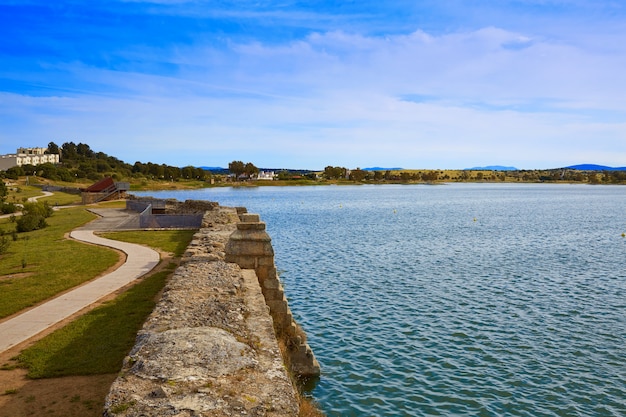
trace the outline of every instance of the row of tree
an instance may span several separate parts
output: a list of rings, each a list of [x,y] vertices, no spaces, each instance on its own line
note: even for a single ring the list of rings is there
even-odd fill
[[[117,180],[132,178],[144,178],[158,180],[176,181],[182,179],[191,179],[206,180],[211,176],[210,172],[191,166],[181,168],[164,164],[160,164],[136,162],[132,165],[101,152],[94,152],[89,145],[82,143],[67,142],[60,146],[53,142],[49,142],[47,153],[60,154],[60,164],[45,163],[36,166],[30,165],[23,165],[10,168],[3,174],[6,178],[15,179],[21,176],[35,175],[55,181],[73,182],[79,180],[87,179],[95,181],[102,179],[106,176],[110,176]]]
[[[35,175],[55,181],[72,182],[85,179],[97,181],[107,176],[112,177],[116,180],[140,179],[161,180],[165,181],[194,180],[206,181],[214,176],[210,172],[194,166],[178,167],[162,164],[136,162],[132,165],[104,153],[92,150],[89,145],[83,143],[65,142],[60,146],[51,141],[48,145],[48,153],[59,154],[61,163],[57,165],[49,163],[41,164],[36,166],[30,165],[17,166],[0,173],[0,177],[15,179],[21,176]],[[582,171],[570,169],[501,171],[486,172],[462,171],[453,174],[449,171],[428,170],[422,171],[366,171],[358,168],[351,170],[337,166],[327,166],[321,174],[322,178],[328,180],[349,180],[357,182],[406,182],[465,181],[517,181],[521,182],[556,181],[617,184],[626,182],[626,171]],[[235,160],[228,164],[228,170],[237,180],[250,178],[259,173],[259,169],[252,163]],[[313,180],[318,178],[316,173],[284,170],[277,173],[278,178],[283,180],[307,178]]]
[[[379,170],[373,171],[368,171],[358,168],[354,170],[349,170],[344,167],[339,167],[327,166],[322,173],[323,178],[330,180],[336,180],[345,179],[357,182],[368,181],[373,181],[377,182],[386,181],[399,181],[403,182],[418,181],[423,181],[430,182],[439,180],[439,171],[411,172],[406,171],[398,173],[389,170],[383,171]]]
[[[596,184],[621,184],[626,183],[626,171],[583,171],[571,169],[497,171],[484,172],[468,170],[456,171],[436,170],[414,171],[392,171],[388,170],[366,171],[360,169],[350,170],[344,167],[327,166],[322,173],[322,177],[327,180],[348,180],[358,182],[426,182],[447,181],[470,182],[492,181],[541,182],[576,182]]]

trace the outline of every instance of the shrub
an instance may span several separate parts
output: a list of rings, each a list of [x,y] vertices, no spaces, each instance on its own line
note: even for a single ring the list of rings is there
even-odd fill
[[[8,237],[4,235],[4,231],[0,237],[0,255],[1,255],[7,252],[11,242]]]
[[[0,203],[0,214],[9,214],[14,213],[18,211],[18,207],[13,203],[2,202],[4,203]]]
[[[46,202],[40,203],[42,202],[28,202],[24,204],[22,211],[23,214],[26,215],[36,214],[46,218],[50,217],[53,213],[52,207]]]
[[[26,214],[17,219],[16,224],[16,229],[18,233],[27,232],[44,228],[47,226],[47,223],[44,216],[34,213],[32,214]]]
[[[22,211],[23,215],[16,220],[16,229],[18,233],[27,232],[44,228],[47,226],[46,218],[51,216],[54,210],[45,202],[43,203],[25,203]]]

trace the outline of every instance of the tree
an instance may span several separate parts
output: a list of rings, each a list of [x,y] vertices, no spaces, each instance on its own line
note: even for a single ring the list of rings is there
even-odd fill
[[[61,158],[65,160],[66,159],[76,159],[77,153],[77,148],[75,143],[71,142],[67,142],[62,145],[62,147]]]
[[[94,156],[94,152],[90,149],[89,145],[83,143],[79,143],[76,148],[77,154],[87,158],[91,158]]]
[[[24,176],[25,174],[24,170],[22,166],[15,166],[6,170],[5,176],[9,179],[16,180],[21,176]]]
[[[350,174],[350,178],[351,180],[359,182],[364,180],[368,175],[367,171],[362,170],[359,168],[356,169],[351,171]]]
[[[247,164],[246,162],[244,169],[244,173],[249,177],[250,177],[255,174],[258,174],[259,170],[255,165],[250,162],[248,162]]]
[[[181,169],[181,176],[186,179],[194,178],[195,168],[192,166],[186,166]]]
[[[245,166],[243,162],[241,161],[233,161],[229,164],[228,168],[231,173],[235,175],[236,179],[237,178],[245,172]]]
[[[139,161],[136,161],[133,166],[132,168],[132,172],[135,173],[140,173],[145,175],[147,173],[147,169],[146,165],[145,165]]]
[[[41,164],[37,166],[37,170],[41,173],[40,174],[41,177],[53,180],[57,180],[59,179],[57,171],[57,167],[53,164],[48,162],[48,163]]]
[[[593,172],[589,174],[588,179],[589,183],[593,184],[597,184],[601,181],[598,178],[597,173]]]
[[[201,180],[205,180],[210,177],[211,177],[211,173],[201,168],[196,168],[195,171],[195,176],[196,178]]]
[[[53,142],[50,142],[48,145],[47,149],[47,153],[52,154],[59,154],[59,149],[58,145]]]
[[[324,170],[324,177],[328,179],[338,179],[345,178],[346,172],[346,168],[341,167],[337,167],[327,166]]]
[[[60,180],[66,182],[74,182],[75,178],[68,169],[64,168],[57,168],[57,174]]]

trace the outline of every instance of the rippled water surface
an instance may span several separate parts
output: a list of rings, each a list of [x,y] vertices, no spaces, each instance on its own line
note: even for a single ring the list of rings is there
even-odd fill
[[[378,186],[264,187],[249,189],[211,189],[188,192],[150,193],[155,196],[214,200],[225,206],[246,206],[250,212],[260,213],[273,240],[277,263],[294,314],[307,332],[310,343],[324,371],[312,393],[328,416],[626,416],[626,238],[626,186],[453,184],[438,186]]]

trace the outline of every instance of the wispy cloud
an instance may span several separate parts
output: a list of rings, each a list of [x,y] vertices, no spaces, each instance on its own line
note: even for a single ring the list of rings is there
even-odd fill
[[[582,162],[622,165],[626,154],[626,106],[621,93],[626,90],[626,31],[608,31],[597,27],[623,25],[623,9],[605,4],[601,10],[602,19],[591,16],[560,17],[553,10],[563,10],[562,2],[509,2],[512,11],[485,1],[464,20],[453,18],[459,11],[428,3],[436,29],[384,30],[390,23],[384,19],[406,6],[408,16],[416,16],[409,3],[397,2],[379,14],[353,5],[344,10],[328,5],[317,11],[289,2],[253,2],[216,9],[209,1],[129,1],[124,12],[120,3],[102,7],[93,27],[81,17],[75,26],[62,28],[44,46],[19,54],[9,47],[0,47],[4,67],[0,69],[0,152],[11,152],[18,146],[75,140],[133,162],[137,160],[186,165],[226,165],[231,159],[248,159],[261,166],[319,168],[331,163],[349,166],[388,165],[412,167],[454,168],[493,163],[528,167],[550,167]],[[15,41],[26,47],[45,37],[43,18],[37,20],[38,30]],[[89,34],[104,30],[94,41],[63,39],[70,31],[84,28]],[[539,19],[554,23],[550,30],[524,23],[524,15],[535,16],[540,8]],[[586,27],[568,25],[568,19],[589,22]],[[590,11],[591,3],[580,1],[577,8]],[[4,30],[18,37],[16,24]],[[408,19],[405,15],[397,20],[403,29]],[[519,23],[513,14],[522,11]]]

